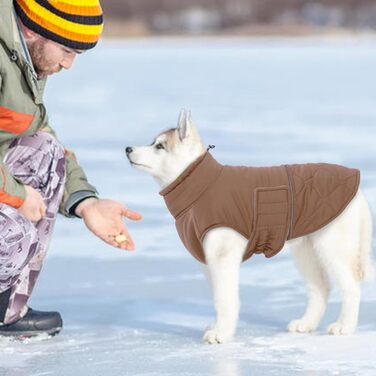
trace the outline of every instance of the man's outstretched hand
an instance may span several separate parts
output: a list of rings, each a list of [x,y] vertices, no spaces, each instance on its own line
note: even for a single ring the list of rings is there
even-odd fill
[[[143,219],[141,215],[125,207],[118,202],[106,199],[88,198],[81,202],[76,208],[75,212],[78,216],[82,217],[88,229],[105,242],[115,247],[127,250],[134,250],[134,243],[123,221],[123,217],[134,220],[138,220]]]

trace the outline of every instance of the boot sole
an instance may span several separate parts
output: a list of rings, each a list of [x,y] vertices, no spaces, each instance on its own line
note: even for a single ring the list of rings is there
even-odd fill
[[[19,339],[25,339],[34,337],[47,334],[48,336],[52,337],[58,334],[62,329],[62,327],[57,327],[48,330],[34,331],[8,331],[10,332],[0,330],[0,336],[7,337],[15,337]]]

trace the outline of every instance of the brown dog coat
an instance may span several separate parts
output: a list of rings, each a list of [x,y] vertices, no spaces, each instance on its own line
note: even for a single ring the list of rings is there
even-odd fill
[[[218,227],[229,227],[241,234],[248,240],[244,261],[256,253],[264,253],[267,258],[278,253],[283,247],[286,240],[300,237],[318,230],[336,218],[346,207],[355,195],[359,187],[360,175],[359,170],[327,163],[285,165],[268,167],[223,166],[207,152],[194,162],[172,183],[160,192],[164,199],[169,210],[175,219],[178,233],[185,246],[194,257],[205,264],[205,258],[202,244],[205,234],[211,229]]]

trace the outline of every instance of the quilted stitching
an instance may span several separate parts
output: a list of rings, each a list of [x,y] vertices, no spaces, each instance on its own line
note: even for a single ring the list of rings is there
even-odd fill
[[[338,166],[338,169],[333,169],[333,165],[323,164],[308,164],[306,165],[292,165],[292,175],[294,183],[295,197],[295,202],[298,203],[295,207],[294,229],[292,238],[304,235],[309,232],[312,223],[320,223],[321,218],[323,222],[322,227],[336,217],[345,208],[357,191],[359,176],[359,171]]]

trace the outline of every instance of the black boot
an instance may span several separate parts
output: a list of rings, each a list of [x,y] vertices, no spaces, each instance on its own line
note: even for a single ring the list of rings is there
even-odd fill
[[[33,310],[29,308],[27,313],[24,317],[17,321],[11,324],[3,325],[0,324],[0,336],[9,336],[22,338],[26,338],[36,336],[42,334],[47,334],[52,336],[58,334],[61,330],[63,326],[63,322],[61,316],[58,312],[46,312]]]

